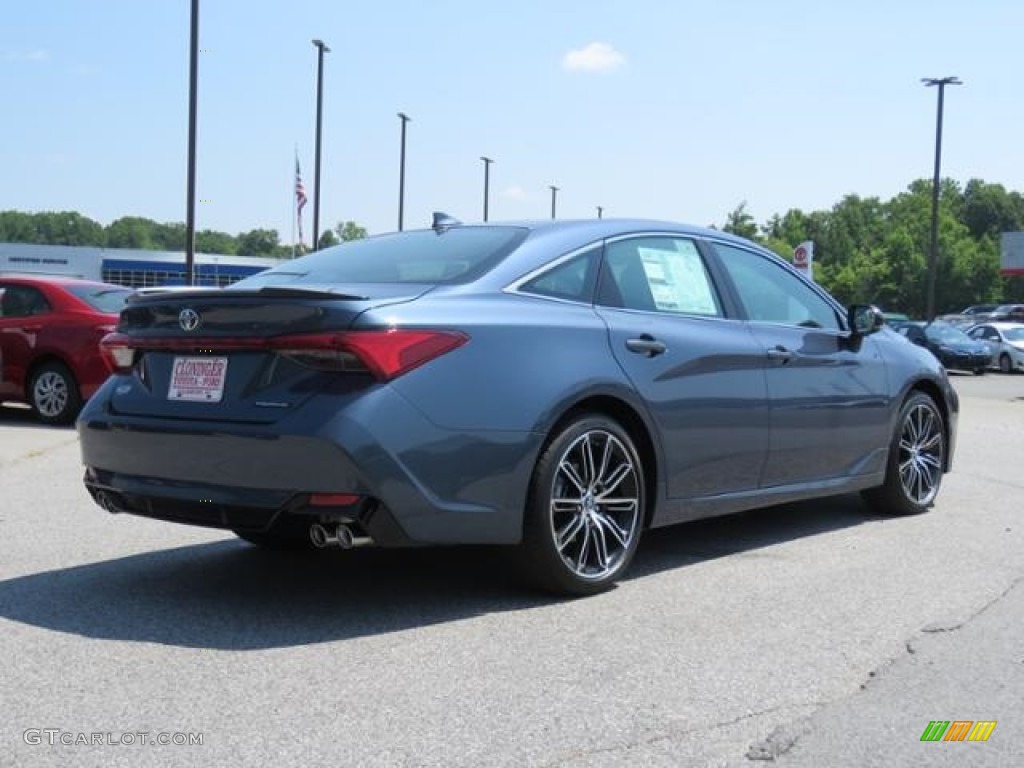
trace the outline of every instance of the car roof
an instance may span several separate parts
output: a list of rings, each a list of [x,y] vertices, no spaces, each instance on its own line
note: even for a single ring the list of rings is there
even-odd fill
[[[9,274],[0,273],[0,281],[30,285],[35,284],[50,284],[64,286],[87,286],[123,288],[128,291],[133,290],[127,287],[98,281],[55,275],[43,275]]]

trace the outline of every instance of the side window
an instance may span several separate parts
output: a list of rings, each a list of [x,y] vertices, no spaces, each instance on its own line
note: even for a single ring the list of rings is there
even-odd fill
[[[50,310],[49,304],[41,292],[34,288],[28,286],[12,285],[0,286],[0,317],[22,317],[45,313]]]
[[[800,279],[772,260],[758,253],[720,243],[714,243],[715,250],[721,255],[722,262],[737,290],[750,320],[756,321],[841,331],[842,327],[837,313],[830,304]]]
[[[606,245],[598,301],[601,305],[630,309],[717,317],[722,315],[721,305],[702,258],[694,242],[688,239],[661,236],[635,238],[611,242]]]
[[[552,268],[522,285],[519,289],[522,292],[562,299],[590,303],[592,299],[601,247],[595,247],[576,256]]]

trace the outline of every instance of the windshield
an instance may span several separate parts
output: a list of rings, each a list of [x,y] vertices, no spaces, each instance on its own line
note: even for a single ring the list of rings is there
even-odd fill
[[[962,343],[970,341],[969,337],[962,331],[950,325],[938,325],[934,324],[928,326],[925,330],[928,338],[932,341],[946,343]]]
[[[87,303],[92,307],[100,312],[110,314],[118,314],[125,306],[127,297],[134,292],[129,289],[110,286],[94,285],[66,285],[67,291]]]
[[[466,282],[483,274],[497,264],[524,240],[528,231],[524,228],[501,226],[454,227],[439,234],[433,230],[421,230],[388,234],[349,242],[307,255],[237,282],[227,289],[254,289],[266,286],[297,284],[368,283],[414,283],[445,284]]]

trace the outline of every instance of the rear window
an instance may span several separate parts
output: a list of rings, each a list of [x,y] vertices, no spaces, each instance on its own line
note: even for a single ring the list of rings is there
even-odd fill
[[[133,293],[131,289],[102,286],[76,285],[65,285],[66,290],[100,312],[111,314],[118,314],[125,306],[127,297]]]
[[[454,227],[439,234],[433,230],[420,230],[388,234],[341,244],[283,263],[279,266],[239,281],[227,289],[252,289],[270,285],[341,283],[414,283],[445,284],[467,282],[487,272],[514,250],[527,236],[528,230],[516,227],[496,226]]]

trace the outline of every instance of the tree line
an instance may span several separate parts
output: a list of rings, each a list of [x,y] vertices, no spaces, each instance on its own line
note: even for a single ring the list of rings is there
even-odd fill
[[[844,303],[874,303],[885,309],[922,317],[925,311],[932,186],[930,180],[917,180],[890,200],[848,194],[830,209],[807,212],[794,208],[758,224],[743,202],[727,215],[723,230],[757,241],[789,260],[797,244],[809,240],[815,243],[814,278]],[[969,304],[1024,300],[1024,278],[1000,276],[1000,236],[1002,232],[1024,230],[1024,195],[975,178],[962,185],[948,178],[940,184],[936,309],[941,312],[953,312]],[[185,224],[161,223],[143,217],[121,217],[106,227],[76,212],[29,213],[0,211],[0,241],[181,251],[185,250]],[[282,244],[276,229],[256,229],[236,235],[206,229],[196,233],[196,251],[207,253],[280,257],[292,255],[291,245]],[[343,221],[321,234],[320,248],[366,236],[367,230],[352,221]]]
[[[814,242],[814,278],[843,303],[873,303],[887,310],[904,312],[922,318],[926,311],[926,291],[932,203],[932,181],[919,179],[890,200],[848,194],[830,209],[806,212],[794,208],[759,225],[742,203],[728,215],[723,230],[757,241],[789,260],[797,244],[809,240]],[[949,178],[940,182],[936,306],[938,312],[955,312],[970,304],[1024,301],[1024,278],[1000,276],[1000,237],[1003,232],[1024,230],[1024,195],[975,178],[962,185]]]
[[[147,218],[131,216],[122,217],[105,226],[77,212],[69,211],[28,213],[9,210],[0,212],[0,242],[103,247],[184,252],[186,242],[186,226],[180,222],[162,223]],[[203,253],[229,255],[283,257],[292,256],[292,245],[282,243],[277,230],[258,228],[235,235],[213,230],[198,230],[195,235],[195,251]],[[368,231],[353,221],[341,221],[334,230],[325,230],[320,236],[320,248],[344,241],[366,237]]]

